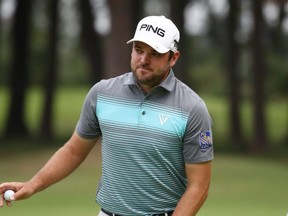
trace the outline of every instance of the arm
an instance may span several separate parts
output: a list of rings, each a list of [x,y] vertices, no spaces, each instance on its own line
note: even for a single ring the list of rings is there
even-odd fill
[[[51,185],[63,179],[70,174],[82,163],[97,141],[99,139],[84,139],[79,136],[75,131],[74,133],[64,146],[59,149],[36,175],[27,182],[14,182],[4,183],[0,185],[0,207],[2,207],[4,202],[3,194],[6,190],[10,189],[15,191],[14,200],[20,200],[28,198],[34,194],[45,189]],[[5,203],[10,206],[10,201]]]
[[[205,201],[208,195],[209,185],[210,185],[211,171],[212,162],[210,161],[202,163],[194,164],[186,164],[185,166],[188,183],[187,188],[185,192],[177,205],[175,210],[172,216],[184,216],[182,215],[191,216],[195,216]]]

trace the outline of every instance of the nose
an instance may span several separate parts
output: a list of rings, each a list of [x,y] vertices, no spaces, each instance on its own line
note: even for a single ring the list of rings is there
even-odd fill
[[[149,64],[150,60],[149,55],[147,53],[143,53],[141,56],[140,61],[142,65],[144,65]]]

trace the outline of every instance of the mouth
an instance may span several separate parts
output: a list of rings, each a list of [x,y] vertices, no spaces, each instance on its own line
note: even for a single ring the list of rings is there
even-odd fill
[[[147,73],[152,71],[152,69],[147,67],[139,66],[135,69],[138,70],[140,72],[142,72]]]

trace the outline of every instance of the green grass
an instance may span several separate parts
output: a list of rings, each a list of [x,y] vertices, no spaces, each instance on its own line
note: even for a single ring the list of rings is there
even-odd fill
[[[198,215],[201,216],[207,216],[211,215],[216,216],[277,216],[286,215],[288,208],[287,199],[288,183],[287,161],[280,161],[236,155],[216,155],[213,166],[213,173],[209,197]],[[100,207],[94,202],[95,193],[100,174],[100,147],[96,146],[83,164],[71,175],[61,182],[45,190],[26,200],[14,202],[12,208],[7,207],[0,209],[0,215],[16,216],[21,215],[37,216],[64,215],[74,216],[83,215],[96,215]],[[56,149],[44,149],[21,153],[13,152],[8,155],[7,153],[0,153],[1,160],[0,169],[1,177],[0,181],[24,181],[30,178],[39,169]]]
[[[223,216],[229,215],[238,216],[270,216],[285,215],[288,211],[287,195],[288,187],[287,181],[288,183],[287,160],[284,164],[276,161],[242,156],[224,155],[217,156],[214,162],[212,182],[209,197],[203,208],[199,214],[204,216],[208,215]]]
[[[98,210],[99,208],[94,199],[97,186],[101,170],[100,171],[101,161],[99,153],[101,148],[98,145],[91,153],[83,164],[71,175],[62,181],[41,192],[26,200],[14,202],[12,208],[5,207],[0,210],[0,215],[18,216],[20,215],[35,216],[68,215],[72,216],[87,215],[97,215]],[[0,166],[0,171],[1,175],[0,182],[9,181],[25,181],[32,177],[42,166],[46,162],[56,149],[53,148],[49,149],[43,149],[30,152],[19,153],[15,152],[8,155],[7,152],[3,153],[0,152],[1,161]]]

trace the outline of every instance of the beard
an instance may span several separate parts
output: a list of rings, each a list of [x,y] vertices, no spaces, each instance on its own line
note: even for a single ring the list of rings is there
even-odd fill
[[[148,91],[154,87],[159,85],[168,75],[170,71],[169,69],[167,70],[153,70],[152,68],[148,67],[139,66],[131,69],[133,73],[135,78],[136,78],[137,82],[142,88],[144,90],[148,93]]]
[[[136,66],[134,70],[133,68],[132,71],[134,75],[139,83],[148,83],[152,82],[155,78],[155,76],[152,68],[140,66]]]

